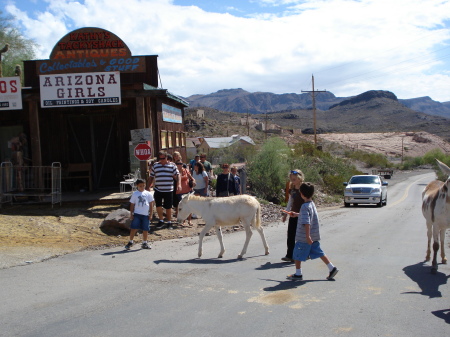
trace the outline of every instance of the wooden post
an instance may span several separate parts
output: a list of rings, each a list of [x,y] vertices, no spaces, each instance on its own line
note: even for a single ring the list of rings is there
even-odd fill
[[[32,154],[32,166],[42,166],[42,157],[41,150],[40,135],[40,131],[38,111],[38,102],[33,100],[29,102],[29,110],[30,132],[30,139]]]
[[[144,97],[136,97],[136,111],[137,129],[144,129],[145,127],[145,112]],[[140,166],[141,178],[145,180],[146,182],[147,178],[147,167],[148,169],[147,161],[140,161]]]

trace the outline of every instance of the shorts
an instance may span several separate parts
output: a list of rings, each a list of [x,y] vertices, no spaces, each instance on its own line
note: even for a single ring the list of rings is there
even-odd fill
[[[178,207],[179,204],[182,199],[187,193],[183,194],[176,194],[173,201],[173,205],[175,208]]]
[[[299,261],[306,261],[308,258],[313,259],[319,258],[325,255],[320,246],[320,245],[319,241],[314,241],[311,246],[307,243],[300,242],[296,242],[293,253],[293,259]]]
[[[194,193],[199,195],[202,196],[206,197],[207,195],[207,189],[206,191],[203,187],[203,189],[194,189]]]
[[[134,217],[130,225],[130,228],[144,231],[149,231],[150,229],[150,223],[149,216],[147,215],[138,214],[134,213]]]
[[[173,192],[161,192],[155,189],[154,194],[154,198],[156,207],[162,207],[165,209],[171,209],[173,205]]]

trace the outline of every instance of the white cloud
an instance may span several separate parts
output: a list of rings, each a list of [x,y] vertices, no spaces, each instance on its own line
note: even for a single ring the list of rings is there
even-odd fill
[[[450,1],[432,0],[329,0],[325,1],[259,0],[267,6],[288,5],[289,13],[255,13],[252,17],[244,18],[229,14],[209,13],[195,6],[175,6],[171,0],[86,0],[82,3],[69,0],[46,0],[48,4],[46,11],[38,14],[21,12],[12,5],[7,6],[7,11],[15,15],[25,28],[26,36],[34,39],[42,46],[39,57],[47,58],[56,42],[69,31],[86,26],[100,27],[111,31],[123,39],[135,55],[157,54],[163,85],[172,92],[182,95],[213,92],[219,89],[241,87],[249,91],[296,92],[307,89],[312,72],[316,75],[317,89],[325,88],[340,96],[354,95],[370,89],[392,90],[400,99],[427,95],[442,101],[450,100],[448,89],[449,73],[440,68],[432,49],[445,47],[444,42],[450,38],[449,28],[444,24],[450,17]]]

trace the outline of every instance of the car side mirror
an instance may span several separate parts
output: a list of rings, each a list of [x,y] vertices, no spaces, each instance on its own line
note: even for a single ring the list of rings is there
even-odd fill
[[[382,182],[382,186],[388,186],[388,182]]]
[[[343,186],[347,186],[348,184],[349,183],[345,182],[344,181]]]

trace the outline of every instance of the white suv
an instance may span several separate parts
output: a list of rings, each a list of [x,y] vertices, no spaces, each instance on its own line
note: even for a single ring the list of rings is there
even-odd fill
[[[348,183],[344,182],[345,189],[344,194],[344,206],[349,207],[352,202],[354,206],[361,204],[375,204],[379,207],[387,204],[387,187],[388,183],[382,180],[380,176],[376,175],[355,175],[357,176],[352,176]]]

